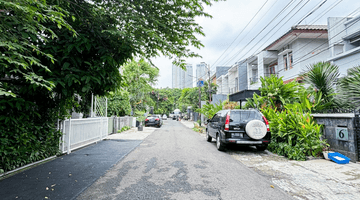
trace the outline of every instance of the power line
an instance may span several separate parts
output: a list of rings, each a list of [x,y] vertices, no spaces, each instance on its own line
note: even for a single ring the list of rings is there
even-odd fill
[[[243,32],[253,20],[258,14],[266,4],[269,1],[267,0],[266,1],[262,6],[251,19],[247,24],[241,31],[237,36],[231,43],[227,48],[219,57],[212,65],[213,67],[217,62],[224,54],[231,46]],[[241,39],[240,42],[242,41]]]

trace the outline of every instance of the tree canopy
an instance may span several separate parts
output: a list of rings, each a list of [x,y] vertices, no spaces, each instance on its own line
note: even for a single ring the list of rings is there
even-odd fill
[[[28,162],[23,159],[33,156],[31,162],[55,154],[61,134],[55,128],[55,123],[58,118],[64,118],[73,108],[87,113],[91,94],[103,96],[119,94],[126,96],[124,91],[128,91],[130,101],[135,105],[141,99],[152,101],[148,94],[151,90],[146,87],[136,88],[143,78],[149,78],[155,82],[158,69],[144,61],[140,61],[140,65],[148,76],[133,73],[139,66],[131,64],[134,59],[146,59],[151,62],[151,58],[161,55],[169,56],[174,63],[185,68],[185,58],[200,56],[189,49],[193,47],[199,48],[203,46],[196,35],[204,35],[201,26],[195,22],[195,17],[211,17],[203,11],[205,5],[210,6],[214,0],[78,0],[0,0],[0,126],[1,132],[0,139],[4,144],[0,150],[0,157],[4,158],[0,164],[5,169],[10,169]],[[120,75],[119,70],[125,63],[130,63],[128,74]],[[19,160],[19,162],[11,163],[12,158]],[[125,108],[121,112],[128,113],[129,108]],[[21,144],[35,144],[34,140],[39,142],[34,146]],[[138,91],[145,98],[138,98]],[[23,140],[17,139],[24,136]]]

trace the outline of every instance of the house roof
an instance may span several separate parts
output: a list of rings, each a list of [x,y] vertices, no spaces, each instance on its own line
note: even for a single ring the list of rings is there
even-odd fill
[[[298,26],[293,26],[292,29],[297,30],[327,30],[327,25],[296,25]]]
[[[329,38],[328,37],[327,25],[298,25],[297,26],[293,26],[290,30],[278,39],[272,43],[267,47],[263,50],[278,50],[282,48],[284,46],[291,43],[297,39],[302,38],[325,39]]]

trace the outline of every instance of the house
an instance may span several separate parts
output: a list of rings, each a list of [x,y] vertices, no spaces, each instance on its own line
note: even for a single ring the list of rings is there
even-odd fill
[[[247,59],[247,65],[248,89],[257,89],[261,86],[260,77],[265,77],[273,74],[279,77],[283,77],[284,83],[297,79],[301,73],[305,71],[307,66],[316,62],[325,61],[329,58],[328,37],[327,25],[299,25],[292,27],[289,31],[272,43],[262,51],[256,55],[252,56]]]
[[[329,47],[329,51],[330,57],[326,60],[333,64],[338,66],[341,76],[346,76],[348,69],[360,65],[360,15],[353,17],[341,17],[343,18],[336,17],[332,17],[328,18],[328,32],[329,38],[328,43]]]

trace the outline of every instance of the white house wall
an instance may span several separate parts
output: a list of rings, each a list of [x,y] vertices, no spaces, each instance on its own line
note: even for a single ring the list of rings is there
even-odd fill
[[[284,71],[284,64],[283,55],[278,55],[278,67],[279,77],[283,76],[283,80],[288,80],[293,79],[297,77],[306,70],[306,66],[322,61],[326,61],[329,57],[328,43],[327,39],[321,39],[315,38],[317,39],[299,39],[292,43],[291,47],[293,55],[293,68],[286,71]]]
[[[234,79],[238,78],[238,74],[237,69],[236,70],[230,71],[229,69],[228,76],[228,85],[231,92],[232,90],[232,93],[236,92],[235,89],[237,84],[238,84],[238,80],[236,83],[236,80]],[[235,67],[237,68],[237,66]]]
[[[329,17],[328,20],[329,37],[330,55],[329,61],[333,64],[338,66],[341,76],[346,76],[348,69],[355,67],[360,65],[360,47],[349,43],[348,39],[352,36],[354,37],[359,34],[360,26],[360,17],[350,18],[341,18]]]

